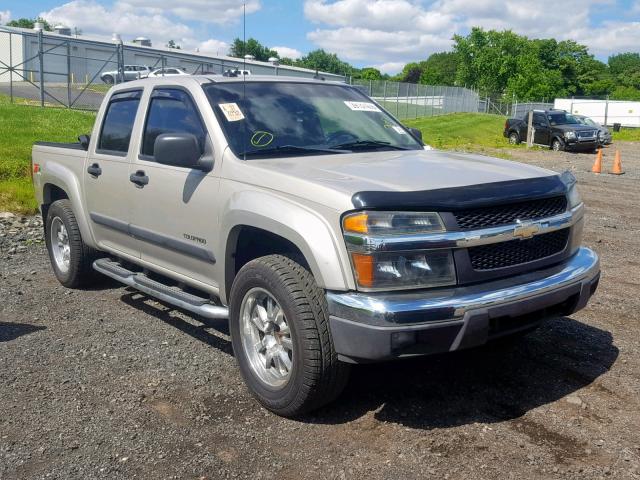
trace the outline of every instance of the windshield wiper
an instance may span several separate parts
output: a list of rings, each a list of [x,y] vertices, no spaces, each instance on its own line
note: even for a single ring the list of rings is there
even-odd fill
[[[389,148],[397,150],[409,150],[409,148],[404,147],[391,144],[390,142],[374,140],[359,140],[357,141],[353,141],[331,146],[332,148],[341,149],[355,149],[378,148]]]
[[[275,147],[257,150],[251,150],[240,153],[238,157],[262,155],[268,155],[282,153],[305,153],[309,154],[318,153],[348,153],[347,151],[334,148],[310,147],[291,145],[284,145]]]

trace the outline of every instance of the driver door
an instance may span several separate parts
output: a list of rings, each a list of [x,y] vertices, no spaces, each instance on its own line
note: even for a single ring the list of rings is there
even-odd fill
[[[550,139],[550,128],[547,119],[543,113],[534,113],[533,119],[534,137],[533,143],[541,145],[549,145]]]

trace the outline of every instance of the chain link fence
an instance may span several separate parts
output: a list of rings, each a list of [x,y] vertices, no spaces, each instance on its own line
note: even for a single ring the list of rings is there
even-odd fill
[[[228,70],[243,69],[243,59],[227,59],[178,50],[171,52],[116,42],[90,40],[85,37],[76,37],[0,27],[0,93],[28,104],[90,110],[97,110],[111,85],[146,76],[151,70],[178,68],[190,74],[222,74]],[[474,91],[460,87],[433,86],[384,81],[354,80],[350,82],[373,98],[400,120],[456,112],[479,112],[479,97]],[[303,69],[283,67],[260,62],[247,65],[252,74],[282,75],[308,77],[314,76],[315,72]],[[346,81],[345,77],[321,73],[326,79]]]
[[[144,77],[151,71],[173,69],[177,68],[189,74],[221,74],[235,70],[249,70],[252,75],[283,75],[310,78],[317,72],[305,69],[261,62],[253,62],[180,50],[170,51],[112,41],[96,40],[84,36],[76,37],[37,31],[0,27],[0,94],[8,95],[12,102],[19,98],[23,103],[51,107],[62,107],[89,110],[98,110],[104,96],[112,85]],[[321,73],[328,80],[346,80],[343,76]]]
[[[398,119],[407,119],[432,116],[458,112],[478,112],[480,99],[475,91],[462,87],[446,86],[437,86],[376,80],[352,79],[351,84],[357,87],[375,100]]]

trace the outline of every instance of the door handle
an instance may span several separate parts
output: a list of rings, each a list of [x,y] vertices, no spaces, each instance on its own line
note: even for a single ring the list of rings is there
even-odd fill
[[[130,175],[130,181],[135,184],[139,187],[143,187],[143,186],[148,184],[149,182],[149,177],[144,174],[146,173],[142,170],[139,170],[134,173]]]
[[[87,173],[88,173],[92,176],[97,178],[98,177],[102,174],[102,171],[98,163],[94,163],[87,168]]]

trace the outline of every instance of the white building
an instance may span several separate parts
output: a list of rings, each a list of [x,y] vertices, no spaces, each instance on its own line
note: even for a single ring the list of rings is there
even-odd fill
[[[66,83],[68,77],[75,83],[100,82],[100,73],[117,70],[119,36],[115,35],[112,39],[86,35],[69,35],[69,29],[60,28],[53,32],[43,32],[42,46],[45,82]],[[284,75],[310,78],[317,74],[313,70],[248,59],[244,59],[201,52],[153,46],[148,39],[138,38],[134,41],[123,43],[124,65],[146,65],[153,68],[170,67],[178,67],[192,74],[205,73],[215,73],[220,74],[230,69],[243,69],[250,70],[252,74],[267,75]],[[0,82],[9,82],[9,66],[16,68],[12,81],[22,81],[21,75],[35,83],[39,81],[40,67],[38,31],[34,30],[2,26],[0,30]],[[329,80],[345,81],[345,77],[328,73],[318,72],[321,76]]]
[[[583,99],[555,99],[554,108],[561,109],[573,114],[577,114],[586,116],[601,124],[612,125],[618,123],[622,126],[631,127],[640,127],[640,102],[634,101],[601,100]]]

